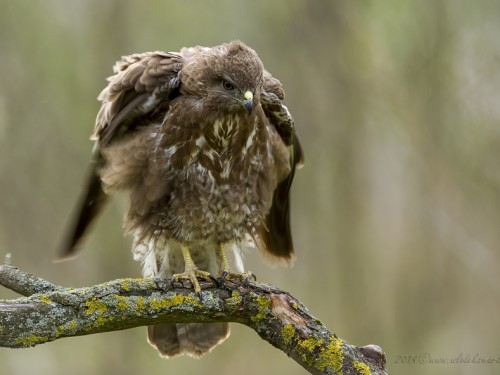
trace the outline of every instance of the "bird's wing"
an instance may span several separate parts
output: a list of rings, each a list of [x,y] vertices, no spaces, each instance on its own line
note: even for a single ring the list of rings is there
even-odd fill
[[[279,183],[273,194],[273,199],[271,208],[267,218],[267,229],[261,230],[259,235],[267,251],[272,257],[289,263],[293,261],[294,253],[294,249],[291,235],[290,220],[290,203],[289,194],[291,185],[294,177],[295,169],[301,167],[304,161],[303,152],[297,136],[295,130],[293,119],[287,108],[282,102],[284,98],[284,93],[281,83],[270,75],[267,71],[264,71],[264,81],[263,90],[261,96],[261,101],[264,112],[268,119],[271,126],[275,128],[279,135],[283,143],[287,146],[289,154],[290,171]],[[284,167],[288,170],[288,165]]]
[[[212,49],[213,48],[198,45],[197,46],[191,47],[184,47],[180,50],[179,54],[186,60],[188,60],[193,57],[202,52],[208,51]]]
[[[79,242],[92,222],[99,213],[107,200],[107,196],[102,188],[99,172],[104,163],[101,150],[126,135],[131,133],[139,126],[146,125],[162,119],[168,109],[169,102],[174,97],[179,85],[179,72],[182,67],[182,58],[179,54],[160,52],[149,52],[122,57],[114,66],[114,75],[108,78],[109,84],[100,94],[98,98],[101,102],[101,107],[96,119],[95,129],[91,139],[96,140],[83,194],[76,209],[74,219],[70,224],[57,260],[64,260],[74,256]]]
[[[179,54],[160,52],[149,52],[125,56],[116,63],[114,68],[115,74],[108,78],[109,83],[98,97],[102,104],[96,119],[96,123],[92,139],[97,140],[100,146],[105,146],[119,138],[137,126],[137,122],[145,117],[149,118],[160,110],[164,110],[179,85],[179,72],[182,67],[182,58]]]

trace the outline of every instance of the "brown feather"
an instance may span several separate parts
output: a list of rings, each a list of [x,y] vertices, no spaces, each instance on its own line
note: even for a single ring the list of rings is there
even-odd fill
[[[169,278],[185,269],[180,249],[187,247],[199,269],[218,275],[223,271],[221,255],[215,250],[226,244],[240,244],[251,235],[261,251],[275,260],[292,261],[294,253],[290,227],[290,202],[289,193],[295,170],[304,161],[292,118],[283,102],[284,92],[281,83],[265,70],[255,51],[238,41],[210,48],[198,46],[183,49],[178,53],[151,52],[126,56],[116,63],[108,84],[98,97],[101,104],[92,138],[96,141],[96,159],[75,223],[65,244],[63,256],[72,255],[77,244],[105,201],[103,194],[125,189],[130,195],[130,207],[125,220],[126,230],[134,236],[134,257],[143,262],[143,276]],[[229,326],[222,324],[193,324],[157,325],[148,329],[149,342],[165,357],[184,353],[200,357],[229,336]]]
[[[148,342],[157,349],[162,357],[169,358],[179,355],[186,354],[194,358],[198,358],[209,352],[228,337],[230,333],[229,323],[210,323],[206,324],[194,323],[181,323],[179,324],[165,324],[148,326]]]
[[[75,256],[82,239],[88,228],[97,216],[108,200],[108,196],[104,193],[99,175],[99,170],[103,163],[103,161],[98,148],[94,148],[84,189],[83,194],[80,198],[77,208],[77,214],[72,216],[74,219],[66,231],[66,236],[63,241],[62,245],[54,261],[63,261],[71,258]]]

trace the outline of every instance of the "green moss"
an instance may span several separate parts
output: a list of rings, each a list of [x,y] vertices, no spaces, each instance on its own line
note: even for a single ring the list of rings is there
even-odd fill
[[[31,347],[41,343],[47,342],[49,340],[48,336],[30,335],[26,337],[18,338],[16,341],[17,344],[21,344],[24,347]]]
[[[371,375],[371,371],[370,369],[365,363],[359,362],[354,361],[353,364],[354,367],[360,375]]]
[[[95,326],[101,326],[105,324],[106,322],[106,321],[110,320],[110,321],[114,320],[114,317],[112,316],[106,317],[102,317],[98,316],[96,320]]]
[[[260,296],[256,298],[256,301],[258,305],[258,313],[252,317],[251,318],[252,321],[256,322],[266,318],[267,314],[268,316],[269,308],[271,303],[269,299],[265,297]]]
[[[291,324],[286,324],[281,330],[281,334],[283,338],[285,345],[290,345],[295,334],[295,327]]]

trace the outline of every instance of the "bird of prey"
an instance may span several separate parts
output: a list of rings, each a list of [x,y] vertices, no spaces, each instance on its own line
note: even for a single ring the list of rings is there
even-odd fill
[[[243,270],[239,251],[235,251],[236,271],[231,270],[225,248],[239,249],[249,241],[270,259],[289,263],[293,260],[294,252],[290,230],[289,193],[295,169],[302,164],[303,156],[290,113],[283,103],[284,93],[281,83],[265,70],[256,52],[239,40],[209,48],[200,46],[181,49],[179,53],[150,52],[122,57],[114,66],[114,73],[98,98],[102,102],[91,139],[95,140],[90,175],[75,220],[66,240],[60,258],[72,258],[83,235],[106,201],[109,193],[125,189],[130,194],[130,205],[124,224],[126,231],[133,236],[133,257],[143,263],[143,277],[159,277],[176,281],[188,279],[198,294],[201,290],[198,278],[208,280],[213,277],[246,279],[252,274]],[[162,324],[148,327],[148,340],[165,358],[183,354],[199,357],[226,339],[230,333],[227,322],[206,324]]]

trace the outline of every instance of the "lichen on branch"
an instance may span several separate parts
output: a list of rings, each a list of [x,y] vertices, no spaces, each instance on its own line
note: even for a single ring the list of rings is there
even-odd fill
[[[256,283],[248,284],[227,280],[221,288],[206,282],[200,282],[203,291],[197,296],[190,285],[173,285],[169,280],[155,279],[120,279],[89,287],[72,289],[54,285],[44,280],[8,265],[0,265],[0,284],[25,296],[12,300],[0,300],[0,347],[25,348],[67,337],[93,334],[161,323],[181,323],[236,322],[246,325],[256,331],[260,337],[284,352],[312,374],[386,374],[384,353],[377,345],[359,347],[352,346],[332,333],[310,314],[306,307],[288,293],[268,285]]]

